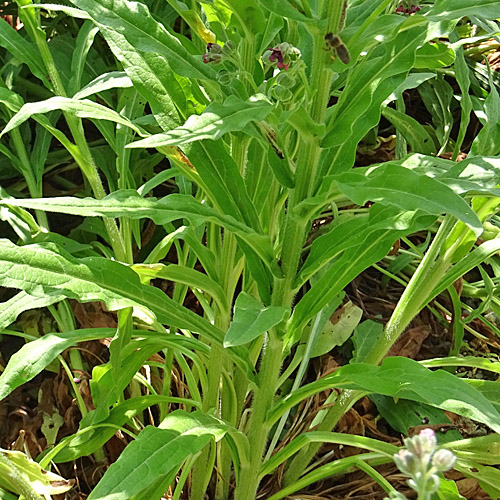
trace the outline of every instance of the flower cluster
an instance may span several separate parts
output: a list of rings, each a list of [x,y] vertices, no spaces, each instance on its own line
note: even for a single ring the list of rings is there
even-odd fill
[[[217,64],[222,62],[222,47],[215,43],[208,43],[207,48],[207,52],[203,54],[202,59],[205,64],[209,63],[213,63]]]
[[[263,56],[263,60],[272,64],[276,63],[276,67],[279,69],[288,70],[291,63],[300,57],[300,51],[287,42],[282,42],[274,47],[269,49],[265,52]]]
[[[394,455],[394,461],[399,469],[410,477],[408,483],[411,488],[419,492],[423,497],[424,492],[430,495],[439,489],[440,481],[438,473],[446,471],[452,468],[455,464],[456,458],[451,451],[444,449],[438,449],[436,436],[432,429],[424,429],[416,436],[404,440],[406,449],[401,449],[398,454]]]
[[[203,54],[202,59],[205,64],[210,63],[219,64],[225,60],[229,60],[232,58],[236,48],[235,44],[229,40],[225,42],[224,46],[220,46],[219,44],[215,43],[208,43],[206,50],[206,53]]]
[[[421,7],[420,6],[412,5],[410,7],[406,8],[401,5],[402,6],[397,7],[395,11],[395,13],[400,14],[404,14],[409,15],[414,14],[420,11]]]

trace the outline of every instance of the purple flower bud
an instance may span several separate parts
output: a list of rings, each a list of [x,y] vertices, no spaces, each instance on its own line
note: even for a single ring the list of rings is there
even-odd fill
[[[223,58],[222,53],[222,48],[218,44],[214,43],[209,43],[207,46],[207,52],[203,54],[202,59],[205,64],[209,63],[213,63],[217,64],[221,62]]]

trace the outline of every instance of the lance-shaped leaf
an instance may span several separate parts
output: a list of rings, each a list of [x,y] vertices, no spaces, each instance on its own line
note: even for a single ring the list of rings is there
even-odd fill
[[[228,347],[242,345],[250,342],[279,323],[285,320],[289,313],[288,308],[275,306],[264,307],[258,300],[245,292],[241,292],[236,300],[235,305],[234,317],[224,340],[224,346]]]
[[[404,210],[416,210],[420,209],[430,214],[437,215],[448,213],[467,224],[478,237],[483,231],[482,223],[467,202],[446,185],[425,175],[419,175],[415,172],[392,164],[373,168],[361,168],[335,176],[339,187],[344,193],[356,203],[362,205],[368,201],[378,201],[398,207]]]
[[[27,343],[11,357],[0,378],[0,401],[9,394],[17,387],[32,379],[45,368],[64,350],[75,345],[79,342],[100,339],[114,335],[116,329],[106,328],[99,329],[82,329],[75,331],[60,333],[51,333],[43,336],[36,340]],[[31,299],[37,308],[37,297],[31,297]]]
[[[6,302],[1,303],[0,312],[0,331],[6,328],[13,323],[22,312],[33,309],[46,307],[55,303],[63,299],[63,297],[53,296],[55,295],[48,296],[34,297],[23,291],[21,291]]]
[[[89,14],[97,24],[122,34],[135,49],[140,51],[157,53],[165,57],[169,62],[172,68],[179,74],[190,78],[215,79],[215,71],[207,65],[203,64],[201,57],[196,57],[189,53],[176,37],[170,34],[164,26],[155,20],[144,3],[123,0],[73,0],[72,3]]]
[[[479,0],[472,2],[469,0],[436,0],[431,10],[426,15],[427,18],[436,21],[441,21],[459,19],[470,15],[492,19],[500,18],[500,3],[496,0]]]
[[[26,64],[31,72],[45,83],[48,83],[45,70],[44,69],[40,59],[37,55],[37,50],[35,46],[7,23],[0,24],[0,46],[6,49],[6,50],[20,61]]]
[[[395,89],[405,81],[407,74],[414,64],[416,50],[424,42],[427,35],[426,26],[422,25],[401,32],[392,40],[386,41],[382,47],[375,47],[353,70],[349,75],[345,87],[337,104],[332,108],[332,112],[327,128],[327,132],[322,142],[322,146],[331,149],[328,153],[321,174],[326,175],[331,170],[338,172],[350,169],[354,162],[357,144],[371,128],[379,122],[381,105],[392,93]],[[392,29],[397,32],[398,26]]]
[[[100,28],[102,33],[114,55],[122,65],[125,71],[132,81],[136,90],[149,102],[152,111],[160,127],[165,130],[169,130],[178,126],[180,121],[177,109],[186,110],[186,97],[173,73],[166,59],[158,54],[149,52],[139,52],[130,44],[124,36],[117,32],[106,28]]]
[[[111,89],[116,88],[126,88],[134,86],[131,80],[123,71],[113,71],[99,76],[83,88],[72,97],[75,99],[82,99],[91,95]]]
[[[201,115],[193,115],[189,117],[185,124],[169,132],[154,135],[145,139],[131,143],[127,147],[157,148],[164,146],[174,146],[205,139],[217,140],[228,132],[243,130],[252,121],[263,121],[272,110],[272,104],[263,94],[257,94],[244,101],[234,96],[227,98],[224,104],[214,103],[210,104]]]
[[[227,425],[214,417],[197,411],[192,413],[177,410],[169,415],[161,424],[159,428],[149,426],[144,429],[135,440],[127,446],[116,462],[112,464],[90,495],[88,500],[102,500],[106,499],[121,500],[127,500],[154,484],[157,480],[171,471],[177,469],[186,458],[199,452],[213,439],[217,441],[223,438],[227,430]]]
[[[308,292],[304,295],[295,308],[289,323],[288,337],[294,337],[296,333],[336,295],[366,268],[380,260],[389,252],[394,242],[399,238],[405,235],[428,227],[435,220],[435,216],[428,216],[419,211],[410,214],[404,213],[400,218],[395,208],[373,205],[367,226],[351,226],[354,230],[363,228],[363,233],[360,239],[357,234],[346,237],[346,241],[339,245],[333,245],[329,250],[329,235],[322,236],[313,243],[317,247],[310,261],[306,261],[305,268],[307,275],[302,270],[294,284],[298,288],[307,277],[313,274],[328,262],[332,262],[331,266],[312,286]],[[337,236],[344,233],[345,229],[349,229],[350,221],[339,233],[331,232]],[[350,238],[354,238],[355,244],[351,245]]]
[[[17,114],[13,116],[1,133],[0,137],[11,130],[17,127],[34,115],[47,113],[55,110],[59,110],[73,114],[81,118],[86,118],[100,120],[108,120],[126,126],[142,136],[147,135],[142,129],[120,114],[104,106],[89,100],[82,100],[56,96],[43,101],[24,104]]]
[[[299,7],[293,5],[286,0],[275,0],[271,2],[264,0],[260,2],[263,7],[273,13],[277,14],[281,17],[291,19],[295,21],[306,22],[311,22],[316,20],[303,14]]]
[[[273,273],[281,273],[274,259],[274,253],[271,242],[268,236],[259,233],[230,216],[221,214],[214,209],[199,202],[191,196],[178,194],[172,194],[160,200],[140,197],[135,190],[119,190],[100,200],[89,198],[82,199],[69,197],[30,199],[25,200],[9,198],[0,201],[0,205],[19,206],[53,212],[71,214],[83,216],[126,217],[133,219],[150,218],[157,224],[161,225],[176,220],[185,218],[192,224],[196,226],[208,221],[221,226],[232,232],[241,239],[260,257]]]
[[[104,445],[116,432],[116,426],[121,426],[130,421],[135,415],[140,414],[147,408],[154,405],[164,403],[180,403],[199,408],[200,403],[192,399],[181,398],[158,395],[148,395],[128,399],[120,403],[113,407],[105,418],[101,420],[97,411],[93,411],[87,414],[81,421],[79,431],[74,435],[64,438],[65,445],[53,459],[53,461],[58,463],[72,461],[84,456],[88,456]]]
[[[459,414],[468,418],[484,423],[497,432],[500,430],[500,415],[490,401],[479,391],[463,380],[443,370],[431,371],[415,361],[404,357],[391,357],[384,359],[381,366],[359,363],[343,366],[333,374],[311,383],[289,394],[280,401],[270,413],[268,423],[273,423],[288,409],[294,406],[304,399],[326,388],[332,388],[336,387],[363,391],[416,401]]]
[[[160,322],[202,333],[217,343],[222,344],[222,332],[207,321],[171,299],[159,289],[141,284],[138,276],[133,270],[122,264],[99,257],[75,258],[54,244],[17,246],[5,239],[0,239],[0,282],[2,286],[21,289],[36,297],[49,295],[63,296],[85,302],[96,300],[104,301],[110,310],[117,310],[127,307],[134,306],[149,309],[155,314]]]

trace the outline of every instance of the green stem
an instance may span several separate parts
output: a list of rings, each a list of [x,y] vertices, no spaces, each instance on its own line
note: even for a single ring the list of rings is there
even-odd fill
[[[23,170],[23,174],[31,197],[35,198],[42,197],[42,193],[41,184],[36,179],[19,129],[17,128],[10,132],[12,139],[15,148]],[[35,212],[37,221],[40,227],[44,231],[49,231],[49,226],[47,216],[45,212],[41,210],[36,210]]]
[[[235,494],[235,500],[255,500],[259,482],[258,477],[269,430],[265,423],[267,412],[272,403],[281,366],[282,342],[274,331],[270,331],[261,368],[259,373],[258,388],[255,394],[249,425],[248,437],[250,445],[251,454],[249,463],[242,466],[239,475],[240,479]]]
[[[276,328],[270,331],[267,342],[265,346],[258,378],[258,388],[255,393],[248,428],[248,438],[252,452],[249,463],[242,467],[239,476],[240,480],[235,491],[235,500],[254,500],[259,483],[258,477],[269,432],[265,422],[267,413],[272,404],[280,373],[281,367],[283,344],[282,336],[283,332]],[[294,216],[294,207],[311,193],[317,173],[320,151],[318,139],[313,136],[301,137],[302,145],[297,163],[295,188],[290,194],[284,232],[281,256],[284,279],[276,279],[272,297],[272,305],[292,306],[294,294],[294,282],[309,224],[299,220]],[[324,52],[324,33],[319,32],[314,35],[313,57],[310,86],[313,97],[311,105],[311,117],[319,124],[324,120],[330,93],[332,73],[327,67],[327,58]],[[336,31],[341,18],[344,4],[343,0],[332,0],[324,7],[327,31]]]

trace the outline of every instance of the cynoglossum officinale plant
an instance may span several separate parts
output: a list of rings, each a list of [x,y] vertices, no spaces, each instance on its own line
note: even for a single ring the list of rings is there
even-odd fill
[[[2,139],[1,152],[8,161],[0,202],[3,225],[9,228],[0,244],[0,286],[19,290],[4,303],[0,328],[29,340],[10,360],[0,379],[2,398],[59,359],[68,375],[83,418],[77,431],[57,442],[40,458],[41,467],[93,454],[98,463],[106,459],[104,446],[118,430],[134,437],[91,492],[88,499],[159,499],[168,489],[173,498],[254,500],[258,496],[277,500],[334,474],[360,467],[390,493],[395,489],[372,467],[392,460],[398,448],[377,439],[332,432],[341,418],[362,396],[376,394],[466,416],[498,432],[500,421],[492,388],[432,367],[463,365],[499,370],[476,357],[458,358],[465,330],[476,331],[461,316],[465,305],[453,284],[475,267],[484,282],[474,319],[496,307],[495,280],[480,266],[486,261],[497,273],[499,181],[498,95],[492,73],[476,79],[464,46],[490,39],[499,30],[500,4],[495,1],[435,0],[411,6],[392,0],[356,0],[133,2],[126,0],[71,0],[72,6],[38,5],[19,0],[20,32],[3,22]],[[413,318],[445,290],[452,296],[454,324],[451,357],[421,362],[386,355]],[[405,289],[384,325],[362,318],[362,310],[347,299],[345,288],[371,265],[402,283]],[[481,481],[494,471],[491,458],[485,461],[477,447],[496,445],[496,434],[446,444],[457,455],[456,469]],[[350,339],[347,363],[328,375],[316,377],[311,361]],[[112,323],[85,324],[68,299],[82,303],[98,302],[118,314]],[[79,342],[111,338],[108,357],[94,366],[74,348],[67,359],[59,355]],[[355,446],[367,452],[310,468],[321,443]],[[24,311],[44,307],[51,320],[32,338],[15,319]],[[357,151],[372,154],[393,140],[396,153],[367,167],[356,161]],[[327,404],[306,421],[297,413],[304,401],[327,390]],[[430,122],[421,123],[405,109],[408,95],[420,96]],[[467,131],[473,108],[483,126],[474,137]],[[76,382],[84,372],[90,379],[85,401]],[[466,139],[468,156],[456,162]],[[73,221],[59,234],[58,220]],[[335,310],[341,327],[329,321]]]

